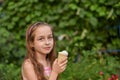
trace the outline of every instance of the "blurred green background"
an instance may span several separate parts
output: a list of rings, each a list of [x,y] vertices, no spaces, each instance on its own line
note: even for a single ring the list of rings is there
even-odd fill
[[[113,75],[117,75],[114,77],[120,77],[120,0],[19,0],[0,0],[0,80],[20,80],[20,76],[21,72],[20,71],[22,62],[26,53],[25,42],[25,33],[27,26],[31,23],[37,22],[40,21],[46,22],[53,26],[56,40],[56,51],[67,50],[69,53],[69,60],[67,68],[64,73],[63,72],[60,76],[60,80],[107,80],[113,76]],[[118,79],[114,79],[112,80],[116,80]]]

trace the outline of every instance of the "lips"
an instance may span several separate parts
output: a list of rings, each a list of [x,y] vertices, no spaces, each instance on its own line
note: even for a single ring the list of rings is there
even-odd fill
[[[51,47],[45,47],[44,49],[46,50],[50,50]]]

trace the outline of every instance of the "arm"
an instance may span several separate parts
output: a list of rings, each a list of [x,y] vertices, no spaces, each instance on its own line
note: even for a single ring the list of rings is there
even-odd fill
[[[51,76],[50,74],[49,80],[57,80],[58,75],[64,71],[66,67],[67,63],[67,56],[66,59],[61,62],[62,63],[58,64],[58,60],[56,59],[53,64],[52,69]]]
[[[57,80],[58,74],[59,73],[57,73],[53,71],[52,70],[49,80]]]
[[[27,80],[37,80],[37,76],[35,74],[32,63],[28,60],[27,60],[23,63],[22,68],[22,74],[24,79]]]

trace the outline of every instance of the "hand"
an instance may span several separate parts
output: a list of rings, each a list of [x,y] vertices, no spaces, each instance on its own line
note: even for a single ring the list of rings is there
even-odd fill
[[[56,74],[60,74],[61,73],[66,69],[67,63],[68,62],[67,57],[62,61],[60,62],[62,63],[58,63],[58,59],[55,60],[53,64],[52,69]]]

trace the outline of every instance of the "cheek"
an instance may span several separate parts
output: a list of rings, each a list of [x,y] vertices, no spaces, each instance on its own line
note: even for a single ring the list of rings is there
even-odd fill
[[[40,47],[43,46],[43,43],[39,42],[36,42],[35,45],[36,47]]]
[[[51,41],[51,45],[54,46],[54,41]]]

